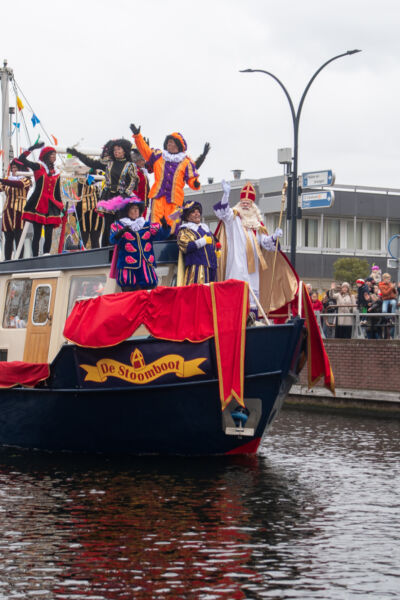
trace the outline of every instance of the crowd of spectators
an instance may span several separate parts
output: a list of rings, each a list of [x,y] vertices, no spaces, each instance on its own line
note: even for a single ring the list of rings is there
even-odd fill
[[[339,283],[333,282],[330,288],[320,295],[310,284],[306,286],[310,296],[314,313],[319,314],[321,328],[326,338],[346,338],[357,337],[356,327],[358,323],[365,338],[372,339],[393,339],[395,335],[395,319],[399,316],[400,298],[400,281],[396,284],[392,282],[390,274],[384,273],[378,282],[371,276],[365,279],[358,279],[356,283],[356,289],[352,290],[348,282]]]

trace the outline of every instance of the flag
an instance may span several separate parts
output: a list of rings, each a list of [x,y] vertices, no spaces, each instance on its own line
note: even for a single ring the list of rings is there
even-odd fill
[[[88,175],[86,180],[88,185],[91,185],[95,180],[93,176],[92,175]]]
[[[13,121],[13,126],[14,124],[15,128],[20,129],[20,123],[14,122]]]
[[[17,96],[16,100],[17,106],[20,111],[24,108],[24,106],[20,98]]]
[[[33,113],[32,118],[31,116],[31,120],[34,128],[38,123],[39,125],[40,121],[37,116]]]
[[[58,139],[52,134],[51,133],[51,138],[52,138],[55,145],[56,147],[58,144]]]
[[[304,315],[306,323],[308,335],[307,343],[308,349],[308,354],[307,358],[308,366],[308,385],[310,389],[322,378],[324,382],[324,387],[331,391],[335,396],[335,385],[334,378],[329,359],[325,349],[316,318],[312,306],[310,297],[304,284],[302,287],[302,295]]]

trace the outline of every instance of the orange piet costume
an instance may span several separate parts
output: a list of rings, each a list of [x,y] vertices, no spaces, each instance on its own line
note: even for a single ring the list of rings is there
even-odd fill
[[[174,225],[169,216],[184,204],[184,187],[186,183],[193,189],[199,189],[198,173],[194,162],[186,154],[187,147],[185,139],[180,133],[175,132],[167,136],[164,145],[164,150],[150,148],[140,133],[134,135],[136,145],[140,153],[154,172],[155,181],[150,190],[149,197],[152,201],[152,222],[160,222],[163,215],[167,220],[170,226]],[[178,148],[178,153],[171,153],[166,150],[168,139],[173,139]]]

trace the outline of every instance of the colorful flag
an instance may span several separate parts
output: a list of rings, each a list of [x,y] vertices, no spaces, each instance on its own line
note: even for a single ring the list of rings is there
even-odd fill
[[[95,179],[92,175],[88,175],[86,180],[88,185],[91,185],[95,180]]]
[[[51,137],[53,140],[56,147],[58,144],[58,139],[52,134],[51,133]]]
[[[20,98],[17,96],[16,100],[17,106],[20,111],[24,108],[24,106]]]
[[[20,123],[14,122],[13,123],[14,127],[18,129],[20,129]]]
[[[34,128],[38,123],[39,125],[40,121],[37,116],[33,113],[32,118],[31,116],[31,120]]]

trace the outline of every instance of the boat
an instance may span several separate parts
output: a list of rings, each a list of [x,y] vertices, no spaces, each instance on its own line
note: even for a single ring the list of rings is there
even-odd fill
[[[138,293],[118,293],[108,276],[112,248],[0,262],[1,354],[0,372],[8,364],[26,365],[29,373],[35,364],[49,365],[45,378],[27,386],[16,378],[11,387],[0,389],[0,444],[54,451],[96,452],[134,454],[178,454],[189,455],[255,453],[277,415],[293,383],[297,381],[306,338],[303,318],[295,317],[282,324],[245,327],[243,403],[232,397],[226,406],[222,406],[215,335],[198,342],[157,340],[143,325],[125,340],[108,347],[85,347],[67,341],[63,335],[63,324],[73,304],[90,306],[106,298],[121,301]],[[163,290],[180,290],[170,286],[176,274],[177,245],[172,241],[155,243],[155,252]],[[111,376],[102,381],[87,380],[89,369],[102,361],[120,365],[124,377]],[[132,373],[144,373],[143,367],[157,363],[164,369],[163,358],[168,367],[144,382],[132,380]],[[195,363],[194,373],[184,377],[174,372],[172,356],[183,357],[184,362]],[[82,322],[81,331],[86,332],[89,323]],[[17,304],[25,313],[14,314]],[[188,288],[210,286],[184,286]]]
[[[154,290],[122,293],[109,275],[113,251],[111,247],[70,251],[0,262],[0,444],[49,451],[137,454],[194,455],[255,454],[277,416],[291,387],[297,381],[307,353],[310,386],[323,376],[327,385],[333,384],[329,365],[308,296],[300,282],[297,295],[283,322],[277,323],[264,314],[264,321],[247,326],[249,288],[247,283],[233,280],[207,285],[177,286],[178,247],[174,240],[153,243],[160,286]]]

